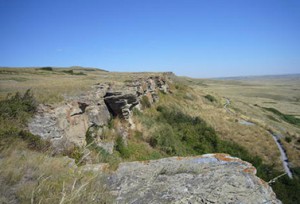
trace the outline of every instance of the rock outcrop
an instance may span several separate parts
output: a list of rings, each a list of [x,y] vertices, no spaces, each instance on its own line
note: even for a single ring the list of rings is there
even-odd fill
[[[105,103],[112,114],[114,117],[118,116],[124,119],[129,119],[131,111],[133,107],[139,104],[139,101],[136,95],[134,94],[122,94],[122,92],[107,92],[104,98]]]
[[[161,91],[166,94],[170,92],[169,87],[169,86],[166,79],[163,77],[157,76],[153,76],[155,77],[149,77],[147,80],[139,79],[135,81],[131,84],[135,88],[137,96],[141,98],[142,96],[146,96],[148,99],[150,103],[156,102],[159,100],[158,93],[160,91]]]
[[[141,78],[121,87],[119,87],[117,91],[109,84],[95,84],[90,91],[82,95],[69,98],[63,104],[53,105],[39,105],[37,113],[29,124],[28,127],[30,132],[43,138],[50,140],[59,151],[71,145],[82,147],[86,145],[86,132],[92,127],[97,127],[97,133],[92,133],[95,137],[100,138],[99,132],[101,132],[101,128],[107,125],[112,116],[121,118],[127,120],[130,127],[134,126],[131,121],[132,109],[135,107],[140,108],[141,97],[147,97],[150,104],[159,100],[158,94],[159,90],[165,93],[169,93],[169,88],[166,78],[159,76],[153,76],[148,78]],[[110,153],[112,153],[114,143],[111,141],[102,141],[97,138],[96,144]],[[127,132],[126,127],[121,127],[121,135],[126,142]]]
[[[130,118],[132,109],[140,104],[142,97],[146,97],[150,104],[157,102],[159,99],[158,92],[160,91],[166,94],[170,92],[169,87],[167,81],[164,77],[158,76],[153,76],[145,79],[141,78],[136,80],[129,83],[119,91],[108,91],[104,97],[104,100],[108,108],[113,116],[117,116],[124,119],[129,120]]]
[[[56,148],[58,152],[72,145],[81,147],[86,145],[86,133],[90,126],[103,126],[107,124],[111,116],[106,106],[103,101],[103,97],[106,92],[107,88],[101,85],[95,85],[91,91],[83,95],[69,100],[63,104],[55,105],[46,105],[40,104],[34,117],[28,125],[29,131],[33,134],[41,136],[43,139],[50,140]]]
[[[116,199],[116,203],[151,203],[155,204],[160,203],[282,203],[276,197],[270,186],[265,182],[256,176],[256,170],[251,164],[225,154],[206,154],[206,155],[191,157],[174,157],[142,162],[131,162],[121,163],[118,169],[109,176],[107,182],[107,186]],[[85,170],[101,171],[107,168],[104,164],[85,166]]]

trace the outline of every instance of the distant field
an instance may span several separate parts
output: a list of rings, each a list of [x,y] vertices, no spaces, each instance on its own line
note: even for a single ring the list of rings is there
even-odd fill
[[[66,68],[58,68],[46,69],[50,67],[42,67],[38,68],[0,68],[0,99],[4,99],[9,93],[13,93],[17,91],[24,92],[28,89],[31,89],[37,98],[41,103],[50,103],[62,101],[65,97],[79,94],[90,89],[91,86],[96,83],[113,83],[117,86],[125,81],[129,81],[146,75],[150,75],[150,73],[112,73],[104,70],[93,68],[74,67]]]

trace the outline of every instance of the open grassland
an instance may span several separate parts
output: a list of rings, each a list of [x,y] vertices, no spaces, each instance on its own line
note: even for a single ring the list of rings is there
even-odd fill
[[[41,68],[0,68],[0,99],[6,99],[7,94],[17,92],[15,91],[24,92],[30,88],[40,103],[56,103],[62,101],[69,96],[78,95],[89,90],[93,84],[100,83],[111,83],[116,87],[123,84],[124,82],[133,80],[145,76],[152,75],[155,73],[113,73],[97,69],[80,68],[77,67],[73,68],[53,68],[49,70]]]
[[[236,133],[230,136],[232,138],[237,133],[248,129],[248,133],[242,133],[240,137],[235,138],[244,141],[246,137],[251,140],[247,142],[254,144],[252,136],[256,135],[262,139],[257,144],[252,147],[255,149],[265,145],[262,144],[269,145],[273,142],[269,140],[263,141],[264,134],[267,139],[268,135],[265,130],[269,130],[282,136],[281,140],[286,150],[292,165],[296,166],[300,166],[300,128],[298,119],[300,114],[300,88],[300,75],[291,75],[289,76],[257,77],[249,78],[237,78],[222,80],[195,79],[181,78],[182,82],[192,86],[196,90],[200,92],[205,92],[216,95],[224,105],[226,102],[225,98],[229,98],[232,103],[228,106],[232,112],[232,114],[227,114],[228,120],[232,120],[232,118],[241,118],[253,122],[260,127],[254,126],[235,128],[241,124],[231,125],[228,128],[235,129]],[[218,121],[217,117],[211,121]],[[222,127],[223,132],[227,128]]]

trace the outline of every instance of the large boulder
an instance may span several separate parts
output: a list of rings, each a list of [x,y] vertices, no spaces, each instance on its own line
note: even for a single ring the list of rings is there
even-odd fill
[[[107,186],[116,199],[116,203],[151,203],[155,204],[160,203],[280,203],[272,189],[267,183],[256,176],[256,170],[251,164],[225,154],[206,154],[206,155],[191,157],[175,157],[149,161],[139,162],[131,162],[121,163],[116,171],[109,176],[107,182]],[[85,167],[91,170],[99,172],[108,168],[102,164]]]

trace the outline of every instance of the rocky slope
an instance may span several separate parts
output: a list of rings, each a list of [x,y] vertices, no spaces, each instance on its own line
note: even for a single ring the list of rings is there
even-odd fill
[[[110,191],[116,198],[116,203],[198,203],[282,203],[276,197],[270,186],[266,182],[255,176],[256,170],[251,164],[225,154],[206,154],[206,155],[191,157],[174,157],[143,162],[133,162],[121,163],[118,169],[107,178],[107,184]],[[103,164],[97,165],[88,165],[83,167],[84,170],[92,170],[98,172],[107,170],[107,165]]]
[[[269,185],[255,176],[256,170],[251,164],[225,154],[208,154],[195,157],[175,157],[142,162],[128,162],[120,163],[116,171],[107,172],[108,164],[87,164],[81,167],[82,171],[87,171],[91,170],[100,173],[104,172],[109,174],[105,183],[110,193],[115,197],[116,203],[281,203],[276,196]],[[157,76],[140,78],[118,87],[108,83],[95,84],[90,91],[82,95],[70,98],[62,104],[52,105],[40,104],[36,114],[28,126],[29,132],[51,141],[56,150],[60,152],[71,146],[85,147],[87,142],[87,135],[91,136],[96,144],[108,153],[113,154],[115,140],[107,141],[102,140],[103,133],[107,128],[111,119],[117,117],[124,121],[125,126],[119,127],[120,136],[126,141],[129,129],[134,127],[131,117],[134,108],[141,110],[145,104],[149,106],[159,100],[159,92],[170,93],[167,77]]]
[[[72,145],[83,147],[86,145],[86,135],[88,130],[97,130],[97,132],[93,132],[92,135],[97,138],[101,138],[101,131],[108,123],[112,117],[118,117],[127,120],[129,126],[125,128],[122,132],[124,138],[126,141],[126,129],[133,125],[131,119],[132,111],[134,107],[140,109],[141,107],[141,101],[144,96],[150,104],[151,104],[159,100],[158,94],[159,90],[165,93],[169,93],[169,88],[166,77],[156,76],[152,76],[147,78],[141,78],[130,82],[121,87],[115,87],[108,83],[100,84],[95,84],[90,91],[80,96],[71,98],[65,101],[64,104],[52,105],[39,105],[37,113],[31,122],[29,123],[28,128],[32,134],[41,136],[44,139],[50,140],[58,152],[62,151]],[[111,153],[113,145],[109,143],[107,151]],[[108,144],[99,143],[99,147],[104,147]]]

